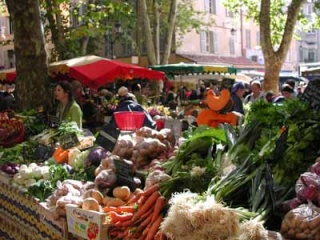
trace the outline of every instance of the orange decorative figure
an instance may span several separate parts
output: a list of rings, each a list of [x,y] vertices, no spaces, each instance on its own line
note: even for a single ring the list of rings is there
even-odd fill
[[[238,114],[231,112],[226,112],[230,107],[233,103],[231,97],[230,91],[226,89],[221,90],[219,95],[215,94],[215,92],[211,89],[207,91],[206,102],[208,108],[200,111],[197,118],[197,122],[198,126],[202,125],[206,125],[212,127],[217,127],[221,123],[228,123],[234,126],[236,126],[238,122]]]

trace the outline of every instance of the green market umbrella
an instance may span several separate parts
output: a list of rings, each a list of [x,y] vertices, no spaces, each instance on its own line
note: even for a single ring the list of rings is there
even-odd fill
[[[205,65],[190,63],[179,63],[175,64],[171,64],[159,65],[150,66],[151,69],[164,72],[166,73],[167,77],[172,78],[176,75],[180,75],[199,74],[235,74],[237,73],[237,69],[233,67],[222,66],[216,65]]]

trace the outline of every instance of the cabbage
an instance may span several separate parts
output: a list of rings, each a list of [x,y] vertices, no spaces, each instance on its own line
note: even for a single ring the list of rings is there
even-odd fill
[[[90,150],[86,150],[75,154],[73,154],[71,159],[69,159],[69,165],[77,171],[85,168],[85,163],[86,159],[90,152]]]

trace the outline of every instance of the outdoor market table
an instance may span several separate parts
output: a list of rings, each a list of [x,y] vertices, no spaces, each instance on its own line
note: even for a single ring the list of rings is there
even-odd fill
[[[15,187],[10,184],[10,178],[0,174],[0,236],[4,236],[6,240],[14,239],[15,240],[33,240],[37,239],[46,240],[59,240],[68,239],[67,223],[65,219],[59,219],[58,221],[54,221],[48,218],[43,214],[45,210],[41,206],[37,200],[28,194]]]

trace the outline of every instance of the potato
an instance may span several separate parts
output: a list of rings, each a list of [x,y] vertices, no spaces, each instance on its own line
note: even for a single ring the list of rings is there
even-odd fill
[[[136,195],[139,193],[142,193],[144,191],[140,188],[136,188],[133,193]]]
[[[86,210],[99,211],[100,209],[99,203],[98,202],[95,198],[89,197],[87,198],[85,198],[82,204],[82,209]]]
[[[124,186],[120,186],[122,187],[117,187],[113,189],[113,196],[116,198],[118,198],[122,200],[126,201],[130,198],[131,192],[129,188],[130,187]]]
[[[107,203],[106,206],[111,207],[115,207],[124,206],[126,204],[122,199],[116,198],[110,198]]]
[[[87,190],[83,195],[83,198],[86,198],[91,197],[95,199],[96,199],[99,204],[103,204],[103,198],[104,198],[103,194],[99,191],[95,189],[91,189]]]

